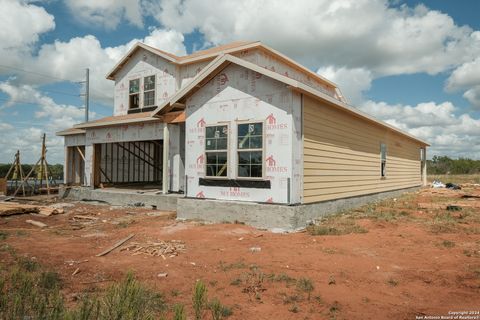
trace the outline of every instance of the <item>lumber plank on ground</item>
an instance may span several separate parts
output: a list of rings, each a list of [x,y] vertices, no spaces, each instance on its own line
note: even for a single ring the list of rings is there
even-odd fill
[[[136,234],[130,234],[129,236],[121,240],[116,243],[111,247],[100,253],[96,255],[98,257],[103,256],[109,253],[123,244],[132,238]]]
[[[33,220],[26,220],[26,223],[28,223],[36,226],[42,228],[47,227],[47,225],[41,222]]]
[[[39,211],[39,206],[24,204],[22,204],[14,202],[0,202],[0,216],[6,216],[18,214],[33,213],[38,213]]]

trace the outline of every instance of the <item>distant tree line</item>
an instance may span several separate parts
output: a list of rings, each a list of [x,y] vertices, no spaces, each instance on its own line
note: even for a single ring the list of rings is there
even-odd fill
[[[447,156],[433,156],[432,160],[427,160],[427,168],[428,174],[476,174],[480,173],[480,160],[474,160],[466,158],[452,159]]]
[[[59,180],[63,179],[63,165],[61,164],[56,164],[54,165],[48,165],[49,176],[50,176],[55,180]],[[4,178],[8,172],[12,164],[1,164],[0,162],[0,178]],[[24,173],[25,176],[29,173],[32,168],[33,164],[22,164],[22,169]],[[38,174],[37,169],[39,172],[39,168],[36,168],[32,174],[31,177],[37,177]],[[9,179],[13,178],[12,177],[12,174],[10,174]],[[18,179],[20,179],[19,173],[18,175]]]

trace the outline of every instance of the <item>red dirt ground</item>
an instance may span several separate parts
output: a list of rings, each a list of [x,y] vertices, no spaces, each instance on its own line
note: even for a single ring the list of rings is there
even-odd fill
[[[391,220],[357,216],[355,222],[366,229],[367,233],[340,235],[313,236],[305,232],[285,234],[276,234],[239,224],[206,224],[176,221],[172,218],[147,216],[154,211],[144,208],[126,208],[78,203],[65,209],[65,214],[48,217],[35,217],[20,215],[0,219],[0,229],[9,235],[0,244],[6,243],[14,247],[18,255],[34,258],[43,265],[60,273],[64,282],[64,293],[69,303],[74,303],[79,293],[103,287],[123,277],[128,270],[133,270],[137,278],[164,293],[169,303],[184,303],[191,315],[191,292],[196,279],[203,279],[207,285],[209,298],[218,297],[222,303],[231,307],[234,314],[228,319],[415,319],[415,315],[446,315],[450,311],[480,310],[480,218],[479,197],[473,200],[459,199],[465,191],[434,190],[427,189],[398,199],[394,205],[397,210],[403,209],[409,217]],[[175,257],[165,259],[144,255],[134,255],[130,252],[117,249],[102,257],[94,256],[131,233],[136,235],[131,241],[180,240],[185,242],[186,250]],[[454,229],[432,231],[431,224],[438,212],[415,208],[418,203],[449,202],[477,204],[468,211],[469,219],[461,218],[462,211],[447,213],[454,221]],[[234,283],[236,278],[247,279],[253,265],[266,275],[258,295],[243,292],[246,283]],[[270,274],[312,279],[315,287],[310,299],[293,284],[276,280]],[[92,223],[84,223],[82,229],[74,230],[71,220],[73,216],[82,214],[95,215],[100,219]],[[40,229],[24,222],[29,218],[47,223],[49,228]],[[1,264],[6,264],[10,258],[3,250],[0,254]],[[251,252],[250,247],[261,247],[261,252]],[[480,194],[479,189],[470,189],[470,194]],[[165,279],[156,275],[165,272],[169,274]],[[392,202],[382,204],[385,211]],[[81,272],[71,276],[78,267]]]

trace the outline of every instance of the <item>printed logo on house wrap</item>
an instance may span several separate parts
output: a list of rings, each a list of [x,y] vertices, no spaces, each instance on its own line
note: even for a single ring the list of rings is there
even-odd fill
[[[250,193],[245,191],[243,191],[238,187],[231,187],[227,190],[224,190],[220,191],[220,195],[226,197],[244,198],[248,198],[250,197]]]
[[[193,163],[189,165],[189,169],[196,170],[196,173],[199,174],[203,174],[204,170],[205,159],[205,155],[203,153],[197,157],[195,163]]]
[[[196,126],[197,127],[190,127],[189,129],[189,133],[194,134],[198,134],[198,137],[196,138],[203,138],[204,136],[204,130],[206,123],[203,117],[197,121]]]
[[[272,112],[266,118],[266,124],[267,122],[266,129],[269,130],[284,130],[288,128],[288,127],[287,123],[277,123],[277,119]]]
[[[274,173],[286,173],[288,170],[288,168],[284,166],[277,166],[277,162],[274,158],[273,155],[271,155],[265,159],[267,165],[266,170],[266,172]]]
[[[202,191],[201,191],[196,194],[196,198],[205,198],[204,192]]]

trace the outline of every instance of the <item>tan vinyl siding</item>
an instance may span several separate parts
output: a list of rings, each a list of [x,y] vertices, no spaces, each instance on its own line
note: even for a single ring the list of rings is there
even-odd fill
[[[303,109],[304,155],[304,170],[303,203],[309,203],[342,198],[399,189],[421,185],[420,143],[393,131],[335,108],[324,103],[305,96]],[[387,148],[386,178],[381,177],[380,143],[385,143]]]

